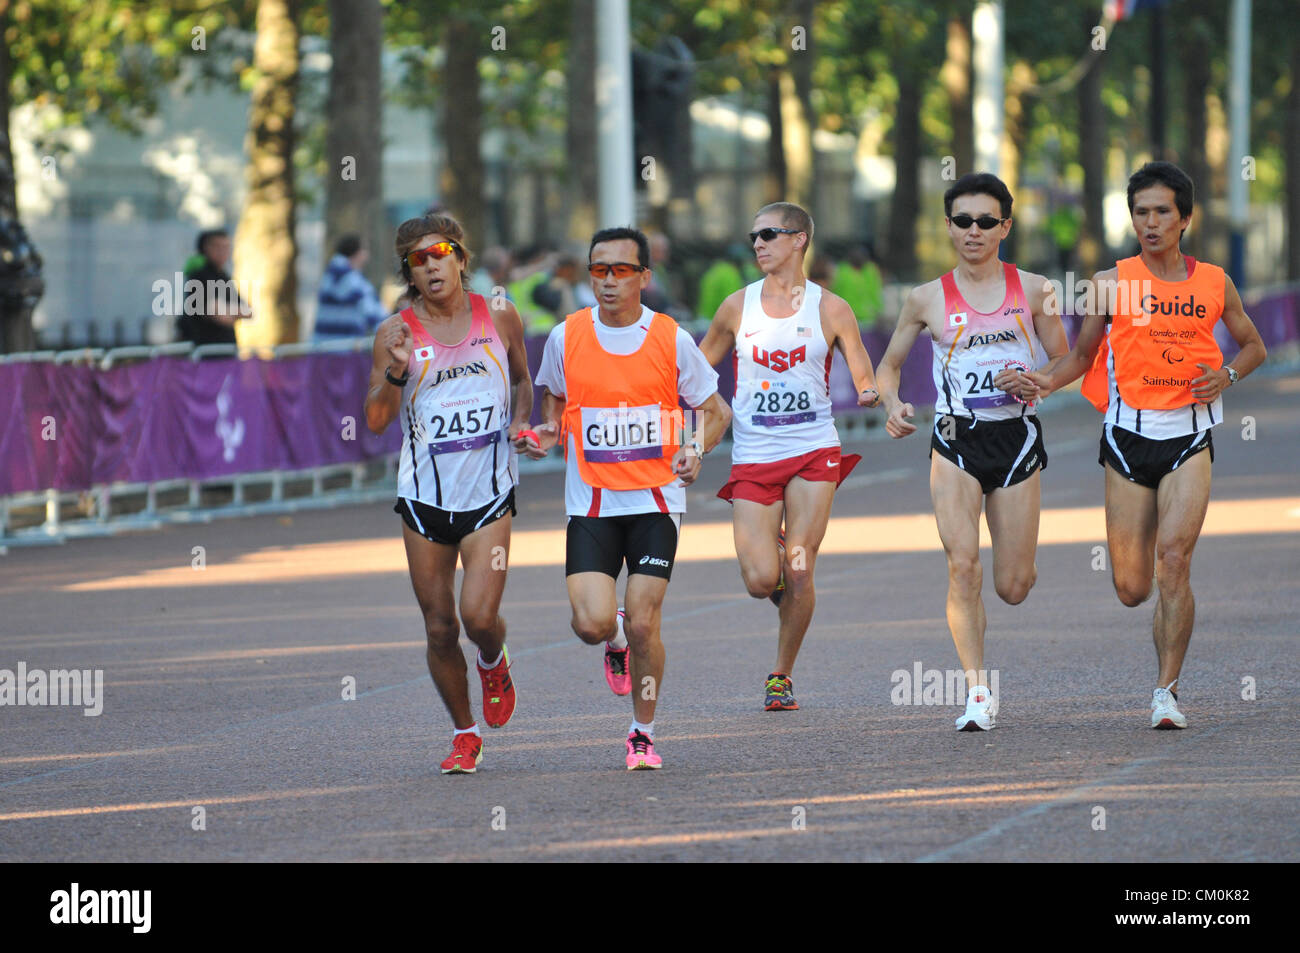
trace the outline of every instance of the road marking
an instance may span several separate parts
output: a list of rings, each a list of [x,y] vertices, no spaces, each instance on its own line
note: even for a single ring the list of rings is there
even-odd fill
[[[983,845],[998,838],[1008,830],[1019,823],[1045,813],[1055,807],[1072,804],[1084,799],[1090,794],[1130,775],[1142,768],[1166,760],[1163,756],[1138,759],[1111,773],[1073,789],[1054,799],[1037,805],[1003,820],[982,832],[942,849],[916,859],[916,863],[931,863],[949,860],[955,855]]]

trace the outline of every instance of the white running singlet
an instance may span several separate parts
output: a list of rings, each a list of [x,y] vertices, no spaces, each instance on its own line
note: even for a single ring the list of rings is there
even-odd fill
[[[733,360],[737,388],[733,399],[733,464],[766,463],[793,458],[817,449],[838,447],[840,443],[832,416],[829,386],[832,352],[823,333],[820,314],[821,286],[807,280],[800,310],[789,317],[777,319],[767,315],[760,304],[763,279],[746,286],[740,325],[736,333]]]
[[[510,408],[510,389],[506,348],[495,328],[483,296],[470,293],[472,318],[469,332],[459,344],[450,347],[433,339],[409,307],[401,315],[415,337],[408,369],[410,379],[403,391],[400,415],[403,437],[398,476],[398,495],[448,511],[463,512],[486,506],[501,498],[518,482],[516,453],[507,438]]]
[[[938,340],[932,340],[933,354],[932,368],[936,392],[935,414],[971,417],[980,420],[1004,420],[1035,413],[1037,402],[1023,404],[994,385],[993,378],[1012,364],[1031,371],[1046,363],[1046,353],[1036,334],[1031,314],[1015,264],[1003,263],[1006,292],[1002,304],[991,313],[976,312],[962,297],[951,271],[942,277],[945,316],[944,333]]]

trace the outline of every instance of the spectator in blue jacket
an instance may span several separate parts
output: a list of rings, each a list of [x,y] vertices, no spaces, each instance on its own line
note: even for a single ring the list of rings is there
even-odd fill
[[[317,341],[374,334],[375,328],[388,316],[373,287],[361,271],[368,259],[368,251],[357,234],[348,234],[341,237],[329,262],[319,290],[314,336]]]

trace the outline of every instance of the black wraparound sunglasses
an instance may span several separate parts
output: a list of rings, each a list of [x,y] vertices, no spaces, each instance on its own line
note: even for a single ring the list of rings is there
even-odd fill
[[[779,234],[798,234],[803,230],[797,229],[768,227],[758,230],[749,232],[748,235],[751,247],[759,237],[766,242],[770,242]]]
[[[951,223],[960,229],[967,229],[973,224],[977,224],[981,230],[986,231],[992,229],[1010,219],[1004,218],[998,218],[991,215],[985,215],[975,218],[963,213],[950,217]]]

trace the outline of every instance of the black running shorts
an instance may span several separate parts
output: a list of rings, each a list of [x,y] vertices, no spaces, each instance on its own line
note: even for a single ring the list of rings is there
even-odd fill
[[[584,572],[600,572],[617,579],[626,561],[629,575],[641,573],[670,580],[677,545],[680,514],[648,513],[598,517],[570,516],[567,525],[566,554],[566,576]]]
[[[459,512],[441,509],[416,500],[399,497],[393,510],[400,514],[406,525],[419,535],[437,544],[456,546],[472,533],[507,515],[515,516],[515,492],[513,486],[505,495],[483,507],[471,511]]]
[[[1208,448],[1212,464],[1214,457],[1211,431],[1207,429],[1193,434],[1167,439],[1151,439],[1108,423],[1103,425],[1103,433],[1100,443],[1099,463],[1110,467],[1130,481],[1151,489],[1157,488],[1161,479],[1192,456]]]
[[[1042,427],[1036,415],[992,421],[949,415],[936,416],[931,446],[931,455],[936,452],[979,480],[983,493],[1012,486],[1027,479],[1038,469],[1045,469],[1048,461],[1042,437]]]

